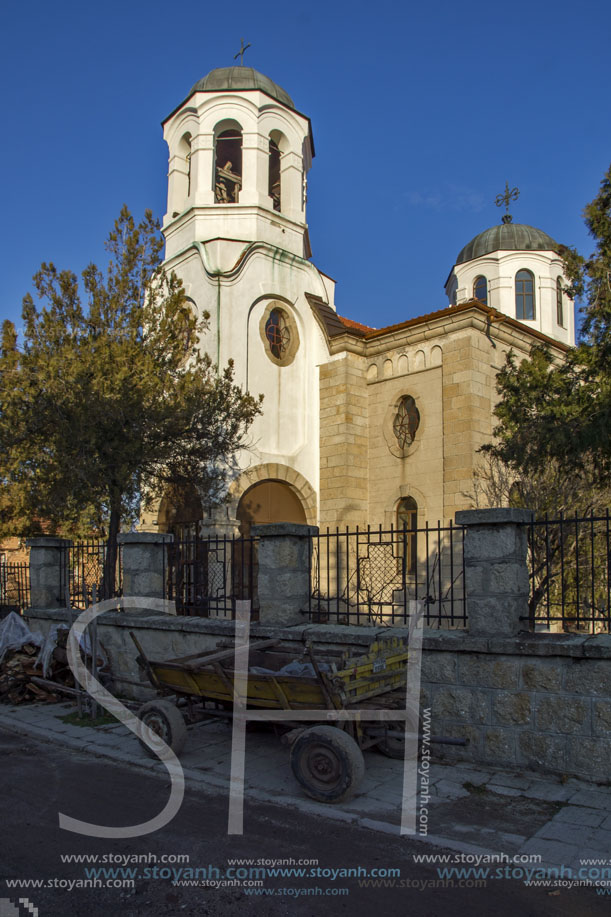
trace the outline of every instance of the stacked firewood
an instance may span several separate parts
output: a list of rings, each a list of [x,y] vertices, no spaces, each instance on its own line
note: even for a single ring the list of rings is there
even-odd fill
[[[55,702],[65,698],[65,693],[72,693],[69,689],[74,687],[74,680],[68,664],[66,648],[67,630],[59,630],[58,645],[54,648],[45,678],[43,678],[42,666],[35,666],[40,647],[30,643],[15,650],[9,650],[0,664],[0,701],[15,704],[34,702]],[[65,687],[69,691],[61,691]]]

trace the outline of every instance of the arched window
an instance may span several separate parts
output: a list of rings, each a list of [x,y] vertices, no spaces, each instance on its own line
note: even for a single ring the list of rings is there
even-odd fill
[[[272,199],[273,209],[279,213],[281,210],[281,174],[280,170],[281,152],[279,147],[276,141],[270,137],[269,144],[269,181],[268,194]]]
[[[473,295],[474,299],[478,300],[486,306],[488,303],[488,295],[487,278],[482,275],[478,275],[475,279],[473,285]]]
[[[534,276],[530,270],[523,269],[517,272],[515,280],[516,318],[523,320],[535,320],[535,303]]]
[[[408,395],[403,397],[399,403],[393,424],[393,432],[401,449],[407,449],[413,442],[420,423],[420,415],[413,396]]]
[[[238,126],[221,131],[216,137],[215,154],[215,203],[237,203],[239,199],[239,193],[242,183],[242,133]]]
[[[418,508],[416,501],[411,497],[402,498],[397,507],[396,516],[398,547],[397,553],[401,560],[405,559],[405,572],[411,575],[416,573],[417,547]]]
[[[556,296],[557,318],[557,323],[560,327],[564,327],[563,302],[563,286],[561,277],[558,277],[556,283]]]

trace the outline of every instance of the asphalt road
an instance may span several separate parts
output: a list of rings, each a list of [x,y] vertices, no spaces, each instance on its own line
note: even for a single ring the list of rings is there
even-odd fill
[[[155,834],[128,840],[108,840],[85,837],[60,830],[58,812],[96,824],[125,825],[147,821],[163,807],[168,797],[168,779],[10,734],[0,733],[3,784],[0,917],[28,914],[28,907],[17,900],[25,898],[38,909],[39,917],[153,917],[176,915],[215,917],[219,915],[255,914],[263,917],[332,915],[356,917],[411,914],[420,917],[461,917],[492,913],[496,917],[559,917],[609,914],[609,897],[599,897],[592,888],[557,889],[528,888],[519,880],[489,879],[484,887],[453,887],[438,877],[437,866],[414,863],[413,855],[443,853],[439,848],[293,812],[289,809],[245,802],[245,835],[227,836],[227,798],[187,788],[182,810],[170,824]],[[147,864],[127,864],[127,868],[167,870],[216,867],[210,874],[214,880],[223,875],[230,858],[317,860],[317,865],[306,867],[323,870],[347,868],[400,869],[399,877],[374,880],[395,885],[365,886],[371,879],[323,875],[303,877],[265,877],[263,888],[272,894],[254,895],[243,887],[180,887],[162,873],[135,880],[135,888],[65,887],[67,882],[82,882],[87,868],[121,868],[121,863],[89,865],[63,862],[62,857],[73,854],[147,857]],[[49,887],[7,887],[7,880],[43,880]],[[181,864],[162,865],[161,857],[186,857]]]

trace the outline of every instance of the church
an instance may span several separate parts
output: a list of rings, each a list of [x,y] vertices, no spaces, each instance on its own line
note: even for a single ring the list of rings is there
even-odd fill
[[[533,344],[545,342],[560,359],[575,340],[573,303],[563,291],[563,266],[557,244],[545,231],[514,223],[506,213],[501,224],[484,230],[461,249],[445,283],[446,307],[384,328],[369,327],[337,313],[333,281],[312,263],[306,211],[307,176],[314,157],[312,125],[284,89],[251,67],[236,66],[214,70],[198,81],[162,124],[169,150],[168,203],[162,229],[166,240],[165,267],[181,277],[191,306],[199,318],[206,311],[211,319],[200,344],[220,367],[234,360],[236,382],[254,395],[264,394],[263,412],[249,432],[249,445],[238,458],[239,469],[230,483],[228,505],[210,511],[202,494],[187,494],[180,506],[165,497],[142,521],[145,529],[159,531],[248,533],[252,523],[291,522],[334,528],[372,525],[413,529],[454,519],[455,511],[468,507],[480,446],[492,438],[496,376],[511,348],[518,358],[528,355]]]

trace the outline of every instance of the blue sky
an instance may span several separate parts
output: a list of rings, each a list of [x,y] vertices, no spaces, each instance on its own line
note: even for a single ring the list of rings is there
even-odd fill
[[[312,120],[317,153],[309,178],[308,220],[315,264],[338,281],[336,300],[339,313],[378,327],[446,306],[443,284],[459,250],[474,235],[501,220],[493,200],[507,182],[520,188],[522,197],[512,207],[514,221],[539,226],[559,241],[592,251],[581,217],[583,206],[594,197],[611,159],[610,75],[611,4],[605,0],[493,3],[432,1],[425,3],[311,1],[306,4],[235,0],[232,4],[189,0],[174,5],[153,0],[106,0],[105,4],[4,0],[0,52],[4,140],[0,147],[3,211],[0,243],[3,260],[2,316],[19,321],[22,295],[31,289],[31,276],[43,260],[79,271],[91,260],[104,263],[103,242],[124,201],[137,216],[148,206],[161,218],[165,210],[167,154],[159,122],[185,97],[192,84],[212,68],[231,65],[242,36],[252,44],[244,61],[277,81]]]

